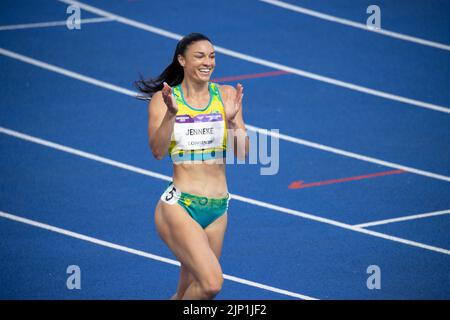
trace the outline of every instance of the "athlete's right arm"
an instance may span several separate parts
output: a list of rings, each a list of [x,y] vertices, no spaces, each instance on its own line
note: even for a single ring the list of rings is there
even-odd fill
[[[162,91],[159,91],[154,94],[149,104],[148,111],[149,116],[148,125],[149,145],[154,157],[159,160],[165,156],[169,147],[175,121],[176,114],[178,110],[175,100],[172,95],[172,90],[167,84]]]

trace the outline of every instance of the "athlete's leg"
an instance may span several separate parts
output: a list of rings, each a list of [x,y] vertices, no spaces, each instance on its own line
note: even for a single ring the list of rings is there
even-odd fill
[[[225,213],[206,228],[204,230],[208,238],[208,242],[211,248],[218,260],[219,260],[221,254],[223,242],[227,224],[227,213]],[[186,290],[189,286],[194,280],[194,277],[189,272],[187,268],[181,263],[180,278],[178,286],[177,291],[171,299],[174,300],[182,298]]]
[[[171,297],[171,300],[181,300],[185,292],[188,287],[192,282],[194,279],[192,275],[185,266],[181,263],[179,281],[176,293]]]
[[[207,235],[210,247],[214,253],[218,260],[219,260],[221,253],[223,241],[227,223],[227,216],[228,215],[224,214],[212,223],[206,228],[204,230]],[[189,284],[183,296],[183,299],[192,299],[191,294],[190,296],[191,291],[195,288],[196,284],[195,277],[193,277],[193,281]]]
[[[194,280],[186,291],[183,297],[190,299],[212,299],[220,290],[223,282],[222,271],[218,260],[211,248],[206,233],[197,222],[192,219],[182,207],[177,204],[171,205],[159,201],[155,211],[155,223],[160,236],[181,263],[189,272],[193,276]]]
[[[213,222],[206,228],[204,230],[208,238],[209,243],[211,248],[215,254],[218,259],[220,258],[226,229],[227,225],[227,218],[228,216],[227,212]]]

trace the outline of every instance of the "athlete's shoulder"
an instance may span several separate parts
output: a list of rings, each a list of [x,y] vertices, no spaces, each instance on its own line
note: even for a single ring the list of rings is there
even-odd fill
[[[153,93],[153,95],[151,97],[150,104],[157,104],[163,101],[162,94],[162,90],[160,90]]]
[[[218,87],[220,91],[221,97],[222,95],[223,100],[227,100],[229,97],[233,97],[236,93],[236,89],[233,86],[229,85],[221,85],[217,84]]]
[[[152,99],[161,99],[162,97],[162,90],[160,90],[156,91],[152,96]]]

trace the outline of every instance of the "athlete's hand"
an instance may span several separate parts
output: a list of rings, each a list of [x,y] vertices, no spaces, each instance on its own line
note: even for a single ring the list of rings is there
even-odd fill
[[[178,112],[178,106],[175,98],[172,94],[172,89],[165,81],[163,84],[164,86],[162,90],[162,96],[165,103],[169,112],[170,113],[174,115]]]
[[[234,96],[230,96],[225,103],[225,112],[226,118],[228,123],[233,124],[235,123],[235,118],[238,113],[242,108],[243,91],[243,87],[241,84],[237,84]]]

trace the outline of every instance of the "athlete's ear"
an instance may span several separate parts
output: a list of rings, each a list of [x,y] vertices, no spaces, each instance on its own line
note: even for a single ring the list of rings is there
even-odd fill
[[[177,58],[179,63],[183,68],[185,64],[185,59],[183,55],[179,54],[178,54]]]

